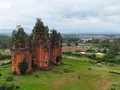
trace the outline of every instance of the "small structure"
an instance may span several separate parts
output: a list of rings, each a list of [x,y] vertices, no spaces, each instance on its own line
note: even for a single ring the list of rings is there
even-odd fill
[[[25,33],[23,28],[22,27],[18,27],[18,31],[13,31],[12,35],[13,37],[13,44],[11,49],[12,55],[12,72],[16,74],[22,74],[22,73],[26,74],[30,72],[34,67],[37,68],[41,68],[43,69],[49,67],[50,63],[52,63],[56,65],[60,65],[62,62],[62,45],[61,36],[59,32],[58,34],[56,30],[51,30],[51,32],[49,35],[49,29],[46,25],[45,27],[43,23],[41,20],[42,19],[37,19],[37,22],[34,27],[31,35],[29,36]],[[25,65],[27,67],[25,71]],[[22,71],[23,69],[24,69],[24,71]]]
[[[37,19],[37,22],[33,30],[32,35],[32,43],[34,44],[33,47],[33,56],[34,64],[39,68],[45,68],[49,66],[50,58],[50,46],[49,33],[48,32],[49,30],[47,26],[46,27],[44,26],[42,21],[39,19]]]

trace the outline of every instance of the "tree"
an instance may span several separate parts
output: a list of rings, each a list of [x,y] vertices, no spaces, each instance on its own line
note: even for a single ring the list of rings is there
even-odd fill
[[[12,33],[12,44],[15,48],[19,49],[17,48],[21,48],[25,47],[25,43],[27,42],[26,39],[27,41],[26,37],[27,39],[27,34],[25,33],[23,28],[21,27],[16,28],[19,30],[15,31],[15,29]]]
[[[44,26],[43,21],[42,23],[41,19],[37,18],[37,21],[33,29],[33,33],[31,35],[32,38],[33,36],[34,40],[40,40],[47,41],[49,37],[49,30],[48,26]]]
[[[62,43],[62,38],[61,34],[54,29],[53,28],[50,32],[50,39],[51,37],[52,41],[55,41],[57,39],[61,41]]]
[[[18,31],[14,30],[13,29],[12,36],[16,36],[17,32]]]
[[[9,49],[12,42],[12,37],[10,36],[4,35],[0,35],[0,48],[3,49]]]
[[[109,53],[113,55],[117,55],[119,51],[119,45],[116,43],[112,43],[112,44],[110,48]]]
[[[71,43],[67,42],[67,46],[71,46]]]
[[[37,21],[34,27],[33,32],[44,32],[45,31],[45,27],[43,23],[40,18],[35,19],[37,20]]]
[[[103,40],[102,42],[101,40],[100,47],[101,48],[108,48],[112,45],[111,44],[109,40]]]
[[[75,42],[76,48],[78,46],[78,42]]]

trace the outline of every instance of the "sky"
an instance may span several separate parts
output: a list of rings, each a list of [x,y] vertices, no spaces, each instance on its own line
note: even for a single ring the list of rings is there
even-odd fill
[[[60,32],[63,33],[120,33],[120,0],[0,0],[0,29],[2,32],[6,31],[2,29],[8,29],[12,30],[12,29],[16,28],[16,25],[20,25],[25,28],[27,29],[28,27],[31,31],[34,26],[36,22],[36,18],[41,18],[41,19],[44,23],[44,25],[47,25],[50,29],[54,28]]]

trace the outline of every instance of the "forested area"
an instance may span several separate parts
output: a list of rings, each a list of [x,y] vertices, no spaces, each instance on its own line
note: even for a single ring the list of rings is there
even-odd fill
[[[12,37],[10,36],[4,35],[0,35],[0,49],[9,49],[11,44]]]

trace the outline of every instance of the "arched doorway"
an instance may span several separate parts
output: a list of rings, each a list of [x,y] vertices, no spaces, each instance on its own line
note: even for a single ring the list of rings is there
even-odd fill
[[[57,63],[60,62],[60,56],[58,56],[57,55],[56,60]]]

